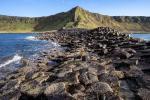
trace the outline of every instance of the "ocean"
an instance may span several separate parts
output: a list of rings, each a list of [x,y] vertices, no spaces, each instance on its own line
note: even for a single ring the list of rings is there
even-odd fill
[[[143,34],[139,33],[136,33],[129,35],[134,38],[138,38],[148,41],[150,41],[150,34],[146,33],[147,34],[141,33]]]
[[[29,34],[23,33],[19,34],[11,33],[7,33],[3,34],[0,34],[0,77],[4,76],[6,73],[11,72],[17,69],[17,68],[21,66],[20,64],[21,59],[25,58],[29,59],[33,59],[38,56],[38,54],[44,50],[52,48],[55,46],[53,42],[42,40],[38,40],[35,38],[37,34]]]

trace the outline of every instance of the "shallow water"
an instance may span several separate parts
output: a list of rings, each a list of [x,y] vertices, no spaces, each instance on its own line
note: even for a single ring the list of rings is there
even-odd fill
[[[133,33],[135,34],[130,34],[130,36],[134,38],[138,38],[148,41],[150,41],[150,34],[145,34],[141,33],[143,34],[137,33]]]
[[[52,48],[56,45],[55,44],[49,41],[42,40],[38,40],[35,38],[36,34],[28,34],[24,33],[22,34],[8,33],[6,34],[0,34],[0,77],[4,74],[8,72],[12,71],[18,68],[19,65],[20,67],[20,62],[22,58],[32,59],[33,57],[37,57],[38,54],[44,50]]]

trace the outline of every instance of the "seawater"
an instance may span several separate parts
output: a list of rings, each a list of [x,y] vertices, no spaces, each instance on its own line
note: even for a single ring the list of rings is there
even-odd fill
[[[142,40],[150,41],[150,33],[148,34],[147,32],[146,34],[142,33],[133,33],[135,34],[130,34],[130,37],[144,39]]]
[[[55,46],[56,46],[56,44],[49,41],[40,40],[36,39],[36,34],[23,33],[17,34],[19,33],[3,33],[5,34],[0,34],[0,77],[2,77],[5,73],[13,71],[19,67],[21,59],[26,58],[28,59],[33,57],[44,50],[52,48]]]

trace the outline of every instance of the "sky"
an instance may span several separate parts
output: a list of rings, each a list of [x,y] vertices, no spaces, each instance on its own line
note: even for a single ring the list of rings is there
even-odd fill
[[[76,6],[79,6],[87,10],[105,15],[116,16],[150,16],[150,0],[0,0],[0,15],[20,16],[34,17],[38,17],[43,16],[53,15],[60,12],[64,12],[67,11]]]

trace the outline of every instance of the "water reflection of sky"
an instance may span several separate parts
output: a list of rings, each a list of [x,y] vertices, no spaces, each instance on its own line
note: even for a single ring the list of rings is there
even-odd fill
[[[143,34],[138,33],[134,34],[130,34],[131,37],[135,38],[139,38],[150,41],[150,34]]]

